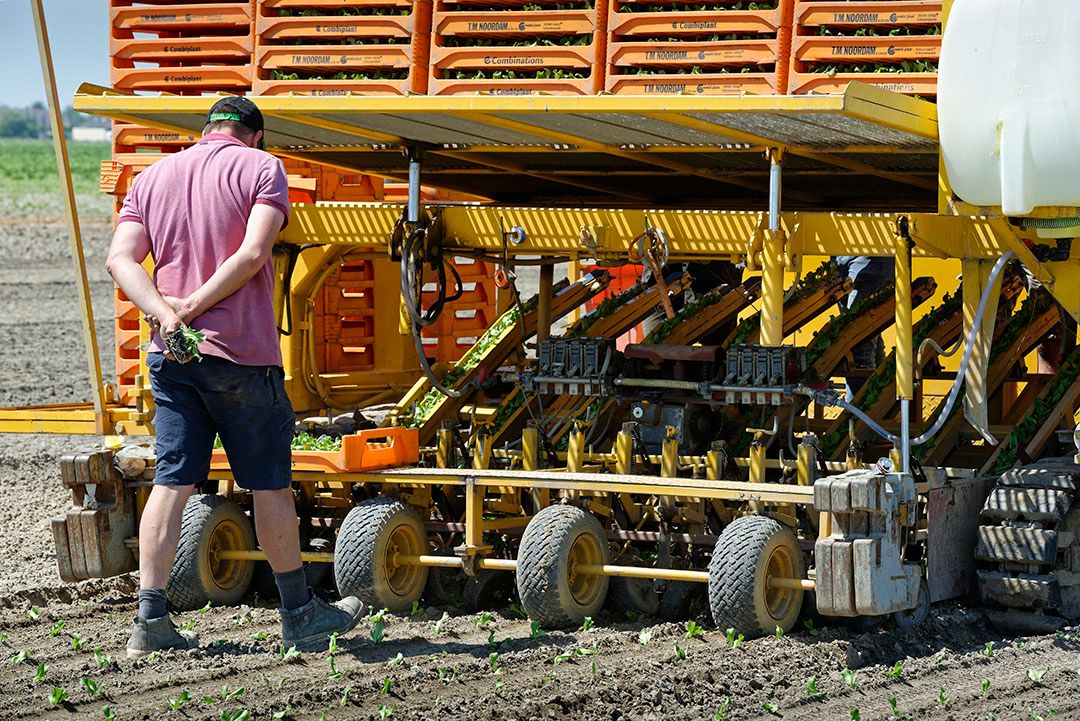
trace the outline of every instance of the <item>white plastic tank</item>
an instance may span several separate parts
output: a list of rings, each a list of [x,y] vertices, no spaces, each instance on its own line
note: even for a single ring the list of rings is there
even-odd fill
[[[954,0],[944,33],[939,72],[938,101],[941,150],[949,181],[957,197],[970,204],[1000,207],[1006,216],[1024,216],[1044,206],[1080,206],[1080,0]]]

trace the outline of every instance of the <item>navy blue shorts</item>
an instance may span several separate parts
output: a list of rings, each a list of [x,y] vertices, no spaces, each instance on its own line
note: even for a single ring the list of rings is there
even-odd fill
[[[294,413],[285,391],[283,369],[276,366],[243,366],[213,356],[183,364],[167,359],[160,353],[148,353],[147,358],[151,388],[156,410],[153,422],[156,432],[156,484],[183,486],[205,481],[209,472],[215,434],[220,436],[237,484],[249,490],[274,490],[289,487],[291,483],[291,444],[294,426]]]

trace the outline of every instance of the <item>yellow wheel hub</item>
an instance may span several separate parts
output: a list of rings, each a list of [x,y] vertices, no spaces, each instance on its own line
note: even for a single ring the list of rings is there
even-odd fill
[[[771,553],[765,566],[764,583],[764,594],[765,604],[769,614],[774,620],[779,621],[784,619],[789,615],[792,606],[796,601],[797,591],[785,588],[770,587],[770,578],[782,578],[789,579],[795,577],[795,559],[790,548],[783,546],[777,546]]]
[[[414,558],[422,554],[427,546],[411,525],[403,524],[395,527],[391,532],[387,543],[384,561],[384,570],[387,583],[395,595],[407,597],[413,594],[424,577],[424,567],[414,563],[406,562],[406,558]]]
[[[583,573],[576,571],[582,565],[603,565],[603,550],[594,536],[587,533],[582,533],[574,540],[569,552],[569,566],[568,583],[570,592],[575,602],[581,606],[589,606],[596,602],[597,596],[603,592],[603,577],[597,574]]]
[[[236,587],[243,579],[248,561],[235,559],[222,559],[219,554],[224,551],[250,550],[245,547],[244,540],[244,535],[240,526],[232,520],[222,520],[211,531],[208,546],[208,565],[211,577],[215,585],[224,590],[230,590]]]

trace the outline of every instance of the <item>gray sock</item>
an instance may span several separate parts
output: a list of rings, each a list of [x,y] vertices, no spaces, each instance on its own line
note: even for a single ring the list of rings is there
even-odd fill
[[[281,602],[281,608],[288,610],[294,610],[308,603],[311,599],[311,593],[307,583],[303,566],[292,571],[284,573],[274,573],[275,581],[278,588]]]
[[[149,589],[140,589],[138,596],[139,601],[138,618],[144,620],[149,620],[159,618],[167,615],[166,596],[165,589],[159,588],[153,588]]]

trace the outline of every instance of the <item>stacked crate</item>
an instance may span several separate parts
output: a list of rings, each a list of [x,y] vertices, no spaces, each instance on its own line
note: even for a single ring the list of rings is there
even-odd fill
[[[178,2],[174,0],[110,0],[110,61],[111,83],[113,87],[129,91],[169,92],[175,94],[198,94],[210,92],[244,92],[250,89],[252,77],[254,2]]]
[[[765,0],[758,2],[718,0],[705,4],[688,4],[671,0],[612,0],[609,15],[606,89],[613,94],[644,95],[692,94],[703,95],[782,94],[786,89],[791,20],[795,0]]]
[[[458,360],[494,322],[498,316],[496,289],[493,278],[494,270],[490,264],[469,258],[455,257],[450,260],[461,279],[463,292],[460,298],[448,304],[436,322],[422,330],[422,341],[427,356],[439,362],[450,362]],[[436,301],[435,288],[431,284],[424,286],[423,301],[426,308]],[[448,270],[447,281],[452,290],[453,279]]]
[[[602,91],[606,41],[607,0],[435,0],[433,15],[429,91],[432,95],[480,94],[489,95],[522,95],[531,94],[588,95]]]
[[[346,261],[326,282],[315,304],[315,339],[318,369],[322,373],[340,373],[373,370],[375,366],[375,304],[374,300],[375,270],[372,260]]]
[[[256,27],[256,76],[253,89],[257,95],[277,95],[293,93],[315,95],[381,94],[398,95],[426,92],[428,52],[430,43],[431,0],[259,0]]]
[[[790,94],[841,93],[851,81],[859,81],[897,92],[929,98],[936,97],[937,69],[941,46],[942,4],[940,0],[833,2],[818,0],[800,0],[795,10],[789,82]]]

